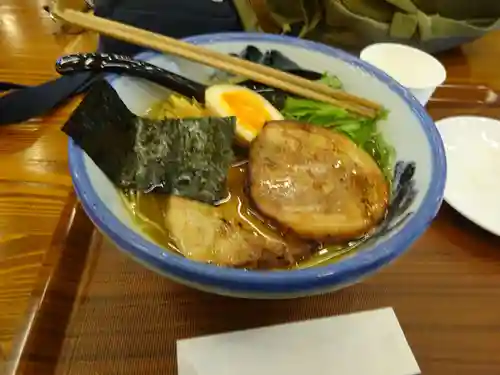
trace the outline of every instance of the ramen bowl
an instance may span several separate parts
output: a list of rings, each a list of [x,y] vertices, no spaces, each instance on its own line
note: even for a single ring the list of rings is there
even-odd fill
[[[320,44],[288,37],[262,34],[226,33],[191,37],[187,41],[226,53],[238,53],[250,44],[262,50],[277,50],[301,66],[312,71],[333,73],[340,78],[346,91],[382,104],[389,112],[388,117],[379,123],[379,130],[395,150],[395,179],[392,185],[392,200],[395,205],[384,225],[371,237],[357,248],[329,262],[307,268],[263,271],[227,268],[193,261],[155,244],[135,224],[116,188],[86,154],[70,139],[69,144],[70,169],[76,192],[86,212],[98,229],[123,251],[148,268],[180,283],[209,292],[236,297],[274,299],[299,297],[329,292],[355,283],[374,273],[403,254],[426,229],[437,213],[442,201],[446,174],[446,164],[442,142],[433,122],[419,102],[404,88],[378,69],[345,52]],[[142,79],[123,76],[108,76],[108,80],[132,112],[142,114],[155,103],[169,95],[168,90]],[[206,82],[215,72],[211,69],[191,62],[146,51],[136,58],[176,72],[197,81]]]

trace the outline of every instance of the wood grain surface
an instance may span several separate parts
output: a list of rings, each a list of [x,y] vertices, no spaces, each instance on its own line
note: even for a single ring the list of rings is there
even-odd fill
[[[68,174],[67,161],[67,140],[60,127],[76,104],[72,103],[47,117],[16,125],[0,127],[0,351],[9,352],[11,341],[19,326],[24,315],[31,290],[71,187],[71,180]],[[54,70],[54,61],[65,51],[93,50],[97,39],[93,34],[70,35],[58,33],[59,28],[42,9],[45,2],[38,0],[0,0],[0,81],[13,82],[30,85],[42,83],[57,76]]]
[[[436,221],[410,254],[384,274],[365,285],[357,287],[360,292],[354,300],[348,290],[339,294],[343,305],[358,308],[372,306],[375,297],[385,290],[389,291],[389,295],[375,301],[391,303],[391,296],[397,295],[399,299],[416,301],[402,304],[404,328],[411,327],[410,339],[417,343],[417,357],[424,358],[429,373],[500,374],[500,364],[496,355],[500,350],[500,299],[498,293],[500,289],[500,245],[497,238],[471,224],[445,205]],[[0,347],[7,355],[10,351],[13,337],[25,326],[29,299],[40,273],[42,262],[50,247],[56,254],[62,246],[51,246],[52,237],[71,189],[71,181],[67,171],[66,137],[58,130],[77,103],[73,102],[50,116],[24,124],[0,127]],[[55,59],[65,51],[92,50],[95,46],[95,35],[53,35],[57,28],[41,9],[44,4],[42,0],[0,0],[0,80],[28,84],[38,84],[56,76],[53,67]],[[500,33],[493,33],[480,40],[440,56],[448,71],[448,82],[472,85],[486,85],[500,91],[500,76],[495,62],[500,58]],[[500,117],[500,108],[449,106],[430,105],[432,116],[439,118],[451,114],[482,114],[494,117]],[[274,307],[261,307],[264,314]],[[89,238],[72,237],[72,241],[85,240]],[[339,307],[334,312],[348,311]],[[217,298],[202,297],[217,302]],[[193,303],[191,296],[185,304]],[[49,261],[48,266],[56,264]]]

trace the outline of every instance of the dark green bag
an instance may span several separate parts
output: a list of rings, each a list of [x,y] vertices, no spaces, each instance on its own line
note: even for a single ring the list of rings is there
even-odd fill
[[[412,45],[431,52],[435,52],[447,49],[477,38],[492,30],[500,28],[500,0],[495,0],[234,0],[246,30],[276,31],[276,27],[285,33],[293,32],[300,36],[347,49],[358,50],[369,44],[376,42],[398,42]]]

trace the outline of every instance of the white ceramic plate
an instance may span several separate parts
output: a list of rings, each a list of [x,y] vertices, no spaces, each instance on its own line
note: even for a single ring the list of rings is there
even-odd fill
[[[500,121],[488,118],[468,116],[461,116],[444,119],[436,123],[444,143],[446,152],[448,171],[445,192],[445,200],[464,216],[485,229],[500,236]]]

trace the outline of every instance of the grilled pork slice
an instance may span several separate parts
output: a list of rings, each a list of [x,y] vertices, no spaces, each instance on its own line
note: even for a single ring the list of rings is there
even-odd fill
[[[167,227],[179,250],[185,257],[202,262],[211,263],[223,266],[267,268],[289,266],[293,264],[310,253],[311,245],[303,241],[292,239],[286,240],[277,234],[273,236],[264,236],[256,232],[245,222],[235,215],[219,208],[196,201],[174,196],[169,199],[165,218]]]
[[[262,213],[305,238],[320,240],[331,240],[336,239],[347,240],[359,237],[368,231],[383,219],[387,207],[388,197],[388,185],[382,172],[371,156],[342,134],[316,126],[292,121],[277,121],[267,123],[250,147],[250,194],[255,204]]]

